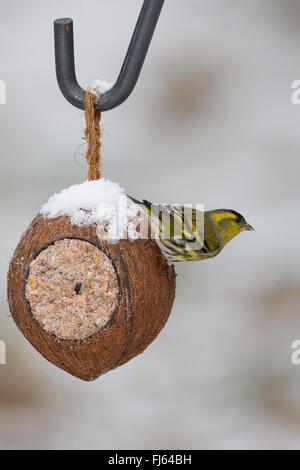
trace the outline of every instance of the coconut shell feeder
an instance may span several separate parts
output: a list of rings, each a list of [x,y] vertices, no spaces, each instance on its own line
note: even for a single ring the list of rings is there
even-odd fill
[[[11,261],[8,276],[8,301],[13,319],[28,341],[48,360],[60,368],[83,380],[89,381],[125,363],[143,351],[157,336],[165,324],[170,314],[175,296],[175,268],[169,266],[155,240],[149,235],[132,239],[125,237],[114,242],[105,236],[106,223],[74,223],[71,216],[64,214],[49,217],[39,213],[22,236]],[[88,146],[87,157],[89,168],[88,180],[95,182],[101,176],[100,141],[100,114],[119,105],[127,98],[133,89],[141,70],[164,0],[145,0],[119,76],[112,88],[98,96],[83,90],[77,83],[74,64],[73,23],[71,19],[59,19],[54,22],[56,67],[58,83],[63,94],[70,103],[85,111],[87,125],[85,134]],[[137,232],[141,221],[138,214],[134,222]],[[89,215],[89,209],[83,207],[82,211]]]

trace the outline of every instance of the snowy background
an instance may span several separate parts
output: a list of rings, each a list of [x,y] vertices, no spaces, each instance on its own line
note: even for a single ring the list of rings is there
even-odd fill
[[[0,132],[1,294],[0,337],[7,345],[7,366],[0,365],[0,449],[67,449],[162,448],[181,449],[300,448],[300,367],[291,364],[291,342],[300,338],[300,247],[299,243],[300,107],[291,103],[291,82],[300,78],[300,3],[296,0],[187,0],[166,0],[140,79],[132,96],[120,108],[104,114],[103,175],[121,184],[130,194],[157,202],[205,203],[206,209],[229,207],[241,212],[257,231],[239,235],[217,258],[205,262],[177,265],[177,297],[167,326],[156,340],[143,354],[92,383],[82,382],[51,365],[35,351],[18,331],[9,315],[6,299],[6,275],[9,261],[21,234],[51,194],[86,178],[84,157],[74,158],[74,152],[82,142],[84,123],[82,113],[66,102],[56,85],[53,44],[53,19],[66,16],[74,18],[76,65],[79,84],[85,86],[99,78],[110,82],[116,80],[142,2],[137,0],[46,0],[1,2],[0,31],[0,78],[7,84],[7,104],[0,106]]]

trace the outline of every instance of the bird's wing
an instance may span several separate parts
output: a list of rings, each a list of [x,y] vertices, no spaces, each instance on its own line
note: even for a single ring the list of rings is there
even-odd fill
[[[155,226],[158,227],[160,239],[171,239],[187,241],[191,242],[195,241],[195,236],[189,223],[188,220],[183,217],[183,214],[179,207],[167,205],[151,205],[151,216]]]
[[[184,219],[185,221],[185,225],[189,225],[194,236],[198,243],[201,248],[201,252],[206,255],[210,257],[215,256],[223,247],[223,242],[219,234],[216,226],[210,216],[209,212],[204,212],[194,209],[188,207],[184,207],[185,215]]]
[[[184,243],[194,244],[194,249],[198,250],[202,248],[204,242],[203,237],[203,229],[201,234],[199,230],[199,226],[204,226],[204,213],[182,206],[160,205],[153,204],[144,199],[142,205],[143,207],[151,217],[151,224],[152,230],[160,239],[165,240],[171,239],[180,240]]]
[[[193,208],[185,206],[177,207],[176,205],[176,211],[180,210],[182,215],[182,219],[184,220],[184,224],[190,233],[190,239],[195,239],[199,244],[204,245],[204,212],[202,212]]]

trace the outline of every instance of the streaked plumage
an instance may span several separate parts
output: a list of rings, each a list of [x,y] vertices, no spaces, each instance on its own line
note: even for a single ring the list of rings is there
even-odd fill
[[[202,212],[182,206],[171,206],[153,205],[148,201],[144,199],[142,203],[131,197],[131,199],[137,204],[145,210],[150,215],[151,229],[153,234],[157,236],[157,241],[163,252],[169,262],[190,261],[196,261],[214,257],[221,252],[221,251],[228,242],[242,231],[254,229],[245,221],[244,217],[235,211],[227,209],[220,209]]]

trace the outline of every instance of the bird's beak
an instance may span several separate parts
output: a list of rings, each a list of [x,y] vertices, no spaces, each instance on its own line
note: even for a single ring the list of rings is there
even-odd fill
[[[249,231],[254,231],[254,229],[250,224],[246,223],[244,226],[244,230]]]

